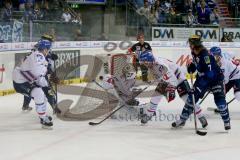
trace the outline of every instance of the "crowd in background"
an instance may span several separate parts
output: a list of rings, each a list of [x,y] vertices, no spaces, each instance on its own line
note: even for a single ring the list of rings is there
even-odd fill
[[[207,24],[218,25],[219,23],[219,13],[217,5],[214,0],[184,0],[180,1],[174,0],[135,0],[135,4],[138,9],[137,10],[138,13],[147,17],[152,24],[161,23],[168,23],[175,24],[178,16],[184,17],[185,23],[190,26],[196,24]],[[182,16],[182,15],[186,15],[187,16]]]
[[[74,14],[70,12],[69,7],[62,6],[62,2],[61,4],[59,0],[18,0],[17,2],[9,0],[6,0],[2,2],[1,13],[1,20],[5,21],[10,21],[14,19],[14,12],[19,15],[20,14],[21,16],[16,18],[21,21],[25,22],[41,20],[50,21],[57,21],[70,22],[77,23],[81,25],[82,25],[82,20],[81,15],[80,13],[76,13]]]

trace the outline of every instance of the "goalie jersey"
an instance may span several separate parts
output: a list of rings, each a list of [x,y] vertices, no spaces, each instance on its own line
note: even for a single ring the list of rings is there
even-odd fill
[[[133,76],[131,78],[127,78],[125,75],[117,76],[105,75],[102,80],[101,84],[103,88],[108,90],[111,89],[115,89],[118,94],[118,96],[122,98],[125,102],[126,101],[132,98],[133,94],[131,90],[131,89],[135,84],[135,75],[131,75]]]
[[[13,81],[16,83],[23,83],[28,82],[32,84],[33,83],[37,83],[35,84],[39,86],[42,87],[48,86],[48,83],[46,79],[45,80],[45,76],[47,72],[47,67],[48,63],[45,58],[45,56],[41,53],[37,51],[35,51],[33,52],[27,56],[25,58],[20,66],[15,68],[13,72]]]

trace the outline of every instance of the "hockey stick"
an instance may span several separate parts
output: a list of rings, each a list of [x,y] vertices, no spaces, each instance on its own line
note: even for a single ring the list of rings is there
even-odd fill
[[[200,106],[202,103],[208,95],[210,92],[209,90],[207,93],[202,99],[199,103]]]
[[[1,75],[0,79],[0,83],[4,82],[3,81],[3,72],[5,71],[4,64],[2,64],[2,68],[0,68]]]
[[[214,113],[219,114],[221,112],[216,108],[212,108],[210,107],[206,109],[209,111],[214,111]],[[228,102],[227,101],[227,105],[228,105],[235,100],[235,97],[233,98]]]
[[[57,83],[54,83],[54,88],[55,88],[54,92],[55,90],[56,102],[55,109],[57,108],[58,110],[58,92]],[[54,74],[57,75],[56,64],[56,60],[54,60]],[[56,112],[54,109],[54,113],[56,113]]]
[[[197,125],[196,110],[195,97],[193,93],[191,93],[192,95],[193,106],[194,120],[195,130],[196,134],[201,135],[199,136],[204,136],[208,133],[206,132],[205,132],[198,130]],[[191,80],[192,90],[193,88],[193,75],[194,74],[190,73]]]
[[[125,106],[125,104],[122,105],[112,112],[102,120],[98,122],[89,122],[89,126],[90,125],[94,126],[92,125],[98,125],[105,121],[106,120],[119,110]],[[139,93],[133,98],[135,98],[145,90],[150,86],[145,87],[140,93]]]

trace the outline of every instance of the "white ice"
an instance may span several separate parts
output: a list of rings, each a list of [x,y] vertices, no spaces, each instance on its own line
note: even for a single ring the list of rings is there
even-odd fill
[[[159,105],[161,112],[169,116],[169,120],[156,121],[152,122],[145,126],[141,126],[138,121],[126,121],[108,120],[98,126],[89,126],[87,121],[68,122],[59,120],[54,116],[54,126],[53,130],[45,130],[41,129],[37,115],[34,110],[28,113],[22,113],[21,110],[23,96],[18,94],[8,96],[0,97],[0,160],[214,160],[238,160],[240,153],[240,106],[238,102],[234,101],[229,107],[231,114],[231,120],[232,130],[228,132],[224,132],[223,123],[219,116],[207,111],[207,107],[214,107],[213,98],[211,94],[204,102],[202,106],[205,114],[207,115],[209,124],[208,129],[208,134],[202,137],[194,133],[194,128],[193,121],[188,121],[185,127],[179,130],[175,130],[170,127],[173,120],[171,114],[179,114],[183,105],[182,101],[178,99],[168,104],[165,101]],[[230,95],[228,101],[233,97]],[[51,108],[48,112],[51,113]],[[62,95],[60,98],[64,98]]]

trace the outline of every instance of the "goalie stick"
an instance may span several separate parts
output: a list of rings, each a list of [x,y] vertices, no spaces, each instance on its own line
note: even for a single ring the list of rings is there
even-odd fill
[[[91,126],[95,125],[99,125],[100,124],[112,116],[112,115],[125,106],[125,104],[122,105],[113,111],[107,116],[102,120],[98,122],[89,122],[89,125],[93,125]],[[135,98],[145,90],[150,86],[145,87],[140,93],[139,93],[133,98]],[[102,88],[104,88],[100,86],[102,85],[99,84],[94,80],[93,81]]]
[[[201,131],[197,128],[197,124],[196,111],[195,113],[196,109],[195,106],[196,108],[195,97],[193,93],[190,94],[192,94],[193,108],[194,119],[195,133],[201,136],[205,136],[207,133],[208,132]],[[191,80],[192,90],[193,88],[193,75],[194,74],[190,73]]]

